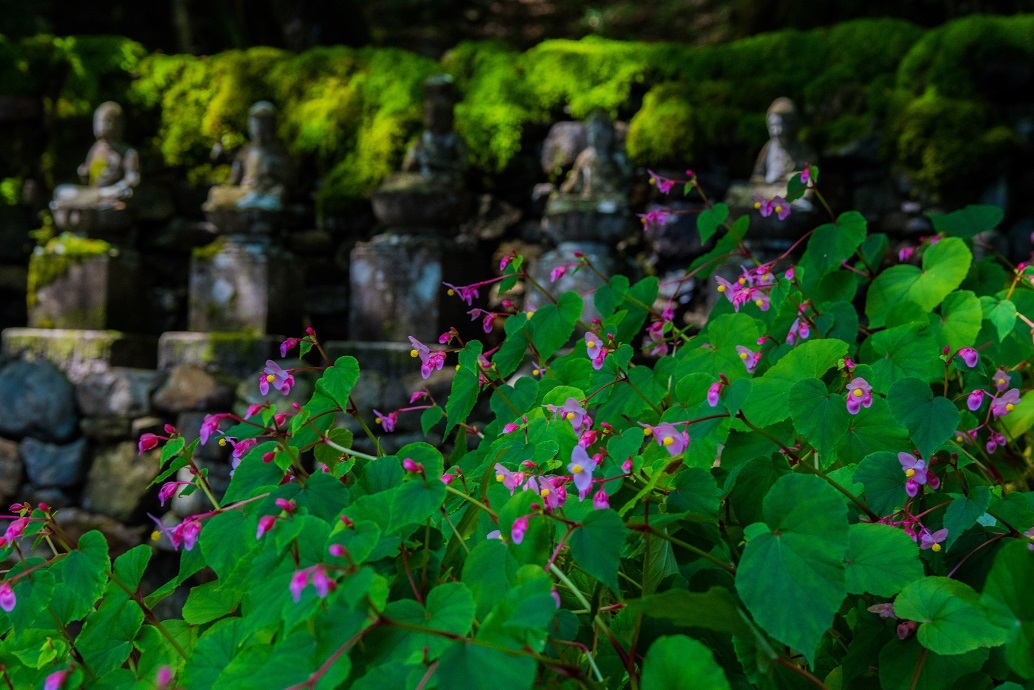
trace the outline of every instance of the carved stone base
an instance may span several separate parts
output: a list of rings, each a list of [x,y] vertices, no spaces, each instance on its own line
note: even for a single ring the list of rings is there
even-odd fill
[[[573,266],[556,282],[550,282],[550,274],[553,269],[565,264],[575,264],[579,262],[576,252],[585,256],[602,273],[607,276],[623,273],[627,274],[631,272],[629,267],[622,267],[614,252],[607,245],[593,242],[564,242],[538,259],[530,269],[530,276],[541,285],[550,289],[556,298],[569,290],[579,293],[584,301],[581,319],[587,322],[600,316],[593,304],[592,293],[604,282],[596,273],[584,267],[573,273]],[[528,295],[524,308],[533,311],[550,302],[547,298],[534,289]]]
[[[144,369],[154,369],[157,362],[155,338],[107,330],[78,330],[23,328],[8,328],[2,332],[2,353],[7,357],[32,361],[49,361],[62,370],[73,383],[81,382],[89,375],[109,370],[113,367],[128,367]]]
[[[86,256],[39,250],[30,257],[29,267],[30,287],[28,294],[28,322],[30,327],[97,330],[112,329],[129,331],[138,330],[142,321],[143,303],[141,297],[144,293],[138,256],[131,252],[110,252]]]
[[[163,371],[169,371],[180,365],[196,365],[210,372],[226,373],[239,378],[245,378],[259,370],[267,359],[279,359],[279,346],[284,339],[279,336],[258,336],[233,333],[166,332],[159,337],[157,349],[157,368]]]

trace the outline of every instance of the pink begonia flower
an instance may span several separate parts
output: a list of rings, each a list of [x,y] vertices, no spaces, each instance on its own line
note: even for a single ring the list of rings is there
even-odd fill
[[[422,464],[417,462],[410,458],[403,458],[402,463],[403,469],[408,472],[415,473],[423,473],[424,468]]]
[[[152,433],[143,433],[138,442],[138,456],[157,447],[160,437]]]
[[[976,411],[981,407],[985,393],[982,389],[976,389],[970,393],[967,399],[967,406],[970,411]]]
[[[229,416],[228,412],[215,414],[206,415],[200,428],[200,442],[202,445],[206,444],[210,437],[216,432],[221,421]]]
[[[648,169],[648,173],[650,176],[650,183],[656,185],[658,189],[662,194],[669,194],[673,188],[675,183],[672,179],[661,176]]]
[[[995,431],[991,431],[989,438],[985,446],[988,453],[992,454],[996,451],[998,447],[1003,447],[1007,444],[1007,440],[1005,436]]]
[[[445,360],[445,353],[438,351],[432,351],[425,345],[411,336],[408,337],[414,348],[411,353],[412,356],[419,357],[422,363],[421,370],[421,374],[424,379],[429,378],[433,370],[442,370]]]
[[[597,371],[601,369],[608,351],[603,345],[601,338],[595,334],[587,331],[584,336],[588,355],[591,360],[593,368]]]
[[[918,626],[917,622],[909,620],[905,620],[897,625],[896,630],[897,635],[902,641],[914,634]]]
[[[604,488],[601,486],[597,492],[593,496],[593,507],[599,510],[609,508],[609,498]]]
[[[1034,551],[1034,526],[1023,533],[1026,538],[1027,537],[1029,541],[1027,548],[1032,551]]]
[[[476,285],[456,286],[446,282],[444,285],[449,288],[448,293],[449,295],[458,294],[461,300],[465,302],[468,306],[472,306],[473,299],[478,298],[479,297],[478,288]]]
[[[192,485],[194,482],[178,481],[171,481],[162,485],[158,495],[160,501],[160,505],[164,507],[165,503],[176,495],[179,487]]]
[[[806,163],[803,169],[800,174],[800,179],[801,183],[807,186],[811,179],[810,165]]]
[[[514,544],[519,544],[522,542],[528,527],[528,516],[522,516],[514,521],[511,531],[511,538]]]
[[[770,200],[766,200],[758,195],[754,195],[754,206],[760,213],[761,217],[767,217],[775,213],[780,221],[784,220],[791,214],[791,206],[782,196],[777,196]]]
[[[10,583],[4,582],[0,587],[0,608],[5,612],[10,613],[16,607],[17,601],[16,596]]]
[[[921,550],[931,549],[936,552],[942,551],[941,543],[945,540],[948,535],[948,529],[944,528],[932,533],[925,530],[921,537]]]
[[[899,263],[904,263],[910,260],[913,256],[915,252],[915,247],[904,247],[899,250],[897,256]]]
[[[156,680],[157,690],[168,690],[173,678],[173,671],[171,667],[163,664],[158,670],[156,674]]]
[[[1004,391],[1010,386],[1010,378],[1007,372],[1001,366],[992,377],[993,382],[996,388],[1000,392]]]
[[[684,452],[690,441],[687,431],[680,431],[673,425],[669,423],[663,423],[653,426],[640,423],[652,435],[657,444],[666,449],[669,453],[673,457]]]
[[[5,531],[4,538],[6,543],[10,543],[21,538],[29,521],[29,517],[20,517],[9,524]]]
[[[595,443],[598,439],[600,435],[600,432],[596,430],[587,430],[581,434],[578,441],[578,445],[584,448],[587,448]]]
[[[301,338],[290,337],[283,341],[280,346],[280,353],[282,358],[286,357],[288,352],[293,349],[301,342]]]
[[[373,411],[375,415],[375,423],[381,425],[385,432],[391,433],[395,430],[398,414],[397,410],[386,415],[375,409]]]
[[[1004,416],[1013,410],[1021,401],[1019,389],[1013,387],[1001,395],[994,398],[991,404],[991,409],[992,415],[996,418]]]
[[[906,493],[911,497],[916,497],[920,485],[926,485],[928,482],[928,472],[925,460],[915,457],[912,453],[899,452],[898,458],[907,479],[906,486]]]
[[[264,534],[273,528],[276,522],[276,517],[272,515],[267,515],[259,518],[256,535],[256,539],[261,539]]]
[[[761,356],[761,352],[754,352],[744,346],[736,346],[736,350],[740,359],[743,361],[748,373],[753,373],[755,370],[760,360]]]
[[[587,411],[582,407],[577,399],[570,396],[560,408],[549,406],[554,413],[554,419],[561,418],[570,422],[576,434],[580,434],[584,431],[588,430],[592,423],[591,418],[587,415]]]
[[[567,270],[570,266],[567,264],[563,264],[553,268],[550,272],[549,276],[550,282],[554,283],[565,275]]]
[[[893,609],[893,603],[888,602],[888,603],[875,604],[867,608],[867,611],[878,615],[882,618],[896,619],[897,617]]]
[[[496,314],[486,310],[476,308],[466,312],[471,316],[471,320],[474,321],[478,319],[482,319],[482,329],[486,334],[491,333],[494,328]]]
[[[707,394],[707,403],[713,408],[718,405],[720,398],[720,392],[722,387],[722,383],[720,380],[714,382],[709,388]]]
[[[296,603],[300,602],[301,594],[309,582],[310,569],[307,568],[302,570],[296,571],[292,577],[289,588],[293,598]]]
[[[185,519],[173,528],[165,527],[159,519],[153,516],[149,515],[156,524],[158,533],[168,537],[174,549],[178,549],[182,546],[185,550],[190,551],[196,543],[201,529],[202,524],[197,518],[192,516]]]
[[[592,486],[592,475],[597,463],[594,459],[590,458],[584,447],[577,445],[572,450],[571,462],[567,466],[568,471],[572,473],[572,477],[579,494],[579,500],[583,500]]]
[[[563,505],[566,501],[566,490],[563,485],[565,479],[543,476],[537,477],[533,476],[528,478],[524,485],[524,489],[536,493],[544,500],[545,508],[552,511]]]
[[[754,204],[753,205],[755,209],[759,211],[762,217],[767,217],[772,214],[774,205],[772,201],[767,200],[759,195],[754,194],[753,197]]]
[[[503,426],[501,434],[507,434],[512,433],[520,429],[520,425],[513,423],[509,423]]]
[[[846,406],[849,413],[853,415],[858,413],[862,407],[869,408],[872,404],[872,387],[864,378],[856,377],[847,385],[847,395]]]
[[[663,226],[667,224],[670,214],[668,210],[662,208],[651,210],[644,214],[637,214],[641,220],[644,228],[649,228],[656,225]]]
[[[523,483],[525,478],[525,473],[521,472],[514,472],[509,470],[499,463],[494,466],[496,473],[496,480],[502,484],[513,493],[516,487]]]
[[[312,584],[317,593],[320,598],[325,598],[331,590],[335,588],[335,583],[327,574],[321,565],[315,565],[312,570]]]
[[[293,375],[288,371],[283,369],[276,363],[272,360],[267,360],[266,365],[259,380],[259,390],[262,395],[267,395],[271,386],[280,391],[284,396],[288,395],[295,382]]]
[[[513,255],[508,255],[501,258],[498,269],[500,271],[502,271],[510,264],[514,257]]]
[[[970,369],[976,366],[979,360],[979,354],[975,349],[968,347],[963,347],[956,353]]]
[[[46,677],[44,685],[44,690],[59,690],[62,686],[69,672],[68,670],[62,670],[51,673]]]

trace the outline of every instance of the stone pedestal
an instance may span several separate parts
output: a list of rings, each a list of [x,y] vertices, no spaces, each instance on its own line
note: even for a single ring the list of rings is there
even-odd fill
[[[200,367],[209,372],[222,372],[238,378],[245,378],[258,372],[267,359],[279,359],[279,347],[284,338],[279,336],[257,336],[253,334],[228,333],[166,332],[159,337],[157,351],[157,368],[163,371],[170,371],[179,365],[192,365]]]
[[[124,246],[131,246],[135,239],[135,215],[132,209],[120,202],[111,205],[89,206],[68,205],[58,200],[50,203],[55,225],[59,230],[74,233],[81,236],[108,241]]]
[[[2,332],[2,353],[7,357],[32,361],[48,361],[59,367],[74,384],[85,380],[89,375],[107,371],[114,367],[126,367],[154,369],[157,361],[155,339],[151,337],[125,334],[117,331],[20,328],[8,328]]]
[[[69,254],[51,249],[39,249],[31,256],[29,265],[28,322],[31,327],[44,328],[99,330],[132,330],[140,325],[143,289],[138,257],[132,252],[118,252],[101,243],[104,249],[93,255]]]
[[[550,282],[550,274],[553,269],[564,264],[574,264],[580,260],[576,253],[582,254],[602,273],[608,277],[620,273],[629,274],[629,268],[622,266],[609,246],[601,243],[572,241],[562,243],[539,258],[530,269],[530,276],[557,297],[569,291],[577,292],[584,300],[581,319],[586,322],[599,317],[599,313],[594,307],[592,293],[605,282],[591,269],[583,267],[574,272],[572,267],[555,282]],[[532,311],[552,302],[536,288],[530,288],[525,303],[525,309]]]
[[[298,333],[301,329],[301,308],[304,297],[304,279],[292,254],[282,249],[260,242],[225,240],[195,251],[191,263],[189,285],[189,329],[200,332],[246,332],[256,335],[271,333]]]
[[[454,298],[447,297],[443,281],[464,284],[471,273],[472,250],[456,240],[440,239],[431,234],[417,235],[400,235],[389,232],[375,237],[369,242],[357,244],[350,254],[350,290],[349,333],[352,340],[406,342],[408,336],[432,342],[457,319],[470,320],[458,308],[468,308]]]

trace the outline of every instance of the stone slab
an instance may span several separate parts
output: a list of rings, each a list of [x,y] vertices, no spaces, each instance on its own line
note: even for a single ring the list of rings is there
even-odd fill
[[[44,329],[34,328],[7,328],[0,334],[0,349],[7,357],[35,361],[48,361],[60,368],[72,382],[77,384],[85,380],[89,375],[107,371],[113,367],[129,367],[143,369],[155,369],[157,362],[156,339],[150,336],[132,335],[117,331],[107,330]]]
[[[82,258],[70,258],[55,252],[36,251],[30,256],[29,276],[48,276],[47,282],[36,286],[28,295],[28,321],[30,327],[46,328],[99,330],[110,329],[131,331],[140,327],[143,288],[138,257],[131,253],[100,255]]]
[[[169,371],[180,365],[194,365],[212,373],[225,373],[240,379],[261,371],[267,359],[279,359],[279,347],[285,338],[281,336],[258,336],[246,334],[223,332],[209,332],[170,331],[161,335],[158,341],[157,369]]]

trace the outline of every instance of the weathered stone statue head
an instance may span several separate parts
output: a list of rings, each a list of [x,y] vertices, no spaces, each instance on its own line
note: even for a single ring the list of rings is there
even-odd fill
[[[468,164],[466,147],[461,137],[453,130],[455,97],[453,80],[448,74],[431,76],[424,83],[425,90],[423,119],[425,128],[420,137],[408,150],[403,163],[403,172],[416,172],[425,178],[425,182],[433,181],[445,184],[459,184]]]
[[[275,141],[276,135],[276,107],[268,101],[257,101],[249,110],[248,126],[249,136],[253,143],[262,144],[269,144]]]
[[[779,97],[768,107],[766,118],[770,137],[786,141],[793,141],[797,139],[799,123],[796,107],[791,99],[784,97]]]
[[[588,147],[577,156],[572,169],[559,189],[561,194],[574,195],[586,199],[601,197],[627,199],[627,189],[631,168],[623,152],[618,151],[615,143],[616,135],[613,121],[609,115],[601,111],[596,111],[586,120],[586,136]]]
[[[424,126],[427,131],[436,135],[445,135],[453,131],[455,98],[453,79],[448,75],[443,74],[433,76],[424,81],[425,94],[424,101]]]
[[[112,142],[121,142],[124,134],[124,116],[122,107],[117,103],[109,101],[98,106],[93,116],[93,131],[96,139],[102,139]]]
[[[602,152],[611,153],[614,149],[615,132],[612,120],[604,111],[596,111],[589,116],[586,122],[586,135],[588,147]]]

